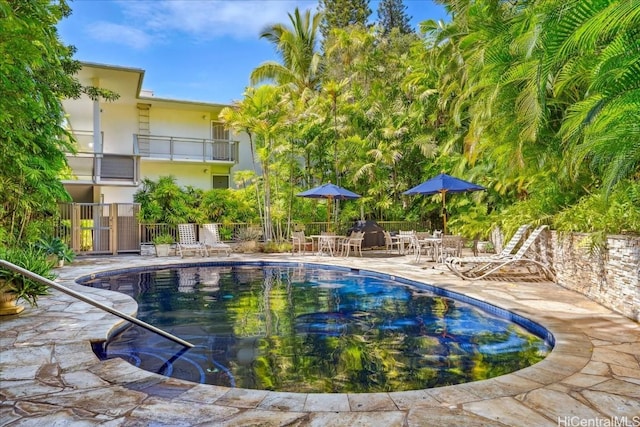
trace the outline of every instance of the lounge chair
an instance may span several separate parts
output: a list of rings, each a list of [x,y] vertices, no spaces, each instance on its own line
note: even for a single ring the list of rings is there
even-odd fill
[[[445,258],[445,262],[450,263],[455,263],[460,261],[464,261],[464,263],[469,264],[476,262],[481,263],[486,262],[486,258],[495,259],[502,259],[510,257],[514,255],[513,251],[521,241],[530,226],[528,223],[520,226],[507,244],[500,253],[496,254],[481,256],[472,256],[461,258],[460,255]]]
[[[208,256],[207,247],[196,239],[196,231],[195,224],[179,224],[178,229],[179,239],[178,237],[177,248],[178,252],[183,259],[184,255],[184,251],[193,250],[195,254],[199,253],[203,256]]]
[[[214,223],[210,223],[208,224],[203,224],[201,228],[201,241],[205,246],[209,250],[214,251],[223,252],[229,257],[232,251],[231,246],[223,242],[220,237],[219,231],[218,224]]]
[[[528,267],[534,266],[548,279],[553,280],[554,276],[551,268],[534,258],[530,257],[526,257],[527,253],[543,231],[548,227],[544,225],[536,228],[523,243],[515,254],[503,256],[471,257],[455,257],[449,258],[444,262],[450,270],[463,279],[468,280],[476,280],[500,274],[505,268],[518,265],[522,265]]]
[[[505,245],[500,253],[494,255],[495,257],[502,258],[507,257],[513,255],[513,251],[523,238],[527,231],[530,227],[530,224],[522,224],[516,231],[508,243]]]

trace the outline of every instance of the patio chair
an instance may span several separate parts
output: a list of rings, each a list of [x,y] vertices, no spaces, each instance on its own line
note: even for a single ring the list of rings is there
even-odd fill
[[[405,254],[405,252],[409,252],[416,249],[415,243],[416,239],[416,232],[413,230],[399,230],[398,233],[397,238],[401,243],[401,254]]]
[[[196,224],[178,224],[178,234],[179,236],[177,244],[177,249],[182,259],[184,256],[184,251],[193,250],[195,254],[199,253],[203,256],[208,256],[208,252],[205,245],[197,240],[196,235]]]
[[[528,268],[532,266],[537,268],[548,279],[553,280],[554,275],[550,267],[541,262],[535,258],[526,256],[536,240],[548,226],[544,225],[536,228],[523,243],[519,249],[515,254],[501,257],[494,256],[480,257],[456,257],[448,258],[445,262],[448,268],[454,273],[463,279],[468,280],[476,280],[495,275],[499,275],[505,268],[520,265],[524,266]]]
[[[440,261],[444,263],[446,259],[450,257],[460,257],[462,253],[463,240],[462,236],[452,235],[444,235],[441,237],[440,250]]]
[[[409,248],[413,248],[416,256],[416,260],[417,264],[421,261],[421,257],[423,253],[431,259],[436,262],[442,259],[441,252],[443,242],[441,233],[436,234],[435,231],[433,234],[426,232],[415,233]]]
[[[335,232],[329,231],[322,231],[318,240],[318,255],[325,252],[331,256],[339,252],[340,248],[340,242],[346,237],[342,236],[337,236]]]
[[[291,238],[292,240],[292,253],[299,252],[297,253],[305,254],[308,248],[312,253],[313,249],[313,246],[310,238],[305,235],[304,231],[294,231]]]
[[[232,251],[231,246],[223,242],[220,237],[218,225],[217,223],[209,223],[201,225],[201,241],[207,249],[213,251],[223,252],[229,257]]]
[[[348,257],[352,248],[354,251],[354,253],[358,253],[361,258],[362,256],[362,251],[361,249],[364,238],[364,232],[353,231],[351,235],[340,242],[340,254]]]
[[[390,232],[385,230],[384,232],[386,252],[389,253],[394,247],[397,248],[399,255],[401,252],[401,250],[404,244],[404,243],[395,236],[391,236]]]

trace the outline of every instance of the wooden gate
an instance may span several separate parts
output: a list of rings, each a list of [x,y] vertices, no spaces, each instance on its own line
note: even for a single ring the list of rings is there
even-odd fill
[[[140,229],[137,216],[140,208],[140,204],[126,204],[114,203],[110,204],[92,203],[71,203],[60,205],[61,220],[58,229],[58,235],[78,254],[115,254],[131,252],[140,253]]]

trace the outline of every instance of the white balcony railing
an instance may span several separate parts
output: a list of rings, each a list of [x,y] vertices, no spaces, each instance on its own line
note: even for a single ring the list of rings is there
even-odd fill
[[[74,155],[70,154],[67,155],[67,161],[71,170],[71,175],[68,179],[63,179],[63,182],[104,183],[108,182],[121,185],[137,185],[139,181],[139,160],[136,156],[130,155],[106,154],[79,152]]]
[[[75,131],[74,136],[78,145],[78,152],[74,155],[68,153],[67,158],[71,176],[63,181],[68,182],[85,182],[89,183],[110,182],[128,185],[137,185],[139,181],[140,167],[140,158],[159,160],[191,162],[205,162],[209,163],[222,162],[238,163],[238,142],[226,140],[214,140],[168,136],[142,135],[134,134],[131,149],[131,154],[120,153],[96,152],[93,145],[93,133],[89,131]],[[105,147],[103,142],[103,147],[107,152],[109,147]],[[104,142],[104,135],[100,136]]]
[[[134,154],[138,155],[142,158],[161,160],[180,161],[217,162],[232,162],[237,163],[238,159],[238,145],[237,141],[203,139],[168,136],[146,135],[134,134]]]

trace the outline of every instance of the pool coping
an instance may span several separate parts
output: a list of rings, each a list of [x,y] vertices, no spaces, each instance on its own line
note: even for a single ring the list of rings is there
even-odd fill
[[[577,294],[550,283],[465,282],[435,265],[414,265],[408,257],[397,259],[369,259],[257,254],[248,256],[235,254],[230,258],[220,258],[220,262],[264,262],[332,265],[370,271],[436,286],[508,310],[540,324],[553,334],[556,345],[545,359],[527,368],[487,380],[421,390],[381,393],[337,393],[333,394],[276,392],[203,385],[164,377],[138,369],[118,358],[100,362],[91,350],[90,342],[104,340],[125,322],[58,292],[41,299],[38,307],[1,323],[2,353],[19,361],[0,361],[3,419],[38,418],[70,413],[81,419],[152,420],[191,426],[206,420],[240,426],[252,419],[259,419],[270,425],[296,420],[304,423],[333,420],[334,425],[348,425],[357,420],[384,420],[387,425],[418,425],[427,412],[449,419],[489,422],[511,425],[522,416],[555,426],[564,406],[568,415],[588,418],[614,416],[607,408],[584,397],[585,391],[597,401],[640,400],[640,391],[635,392],[633,385],[640,387],[640,355],[640,332],[638,324],[596,304]],[[208,258],[168,259],[124,256],[114,257],[88,259],[60,270],[58,282],[91,295],[130,315],[135,315],[137,305],[125,295],[75,284],[75,280],[84,276],[121,269],[124,264],[137,266],[210,262]],[[585,313],[614,337],[622,334],[630,338],[624,343],[607,342],[601,331],[593,338],[584,332],[595,329],[575,326],[568,321],[573,317],[583,320]],[[540,305],[555,293],[564,295],[559,310],[541,310]],[[107,408],[100,402],[107,395],[126,395],[121,408]],[[632,348],[612,353],[613,361],[606,370],[598,347],[611,348]],[[609,382],[630,384],[631,391],[603,391],[601,386]],[[54,367],[61,381],[43,385],[43,372]],[[27,411],[25,401],[56,409]],[[630,414],[640,413],[640,402],[628,408]],[[21,329],[28,324],[37,325],[30,334]],[[519,293],[528,296],[526,300],[512,296]],[[557,405],[567,399],[573,406]],[[27,349],[36,356],[24,357]],[[44,324],[38,315],[48,319]],[[624,406],[619,415],[626,415]]]

